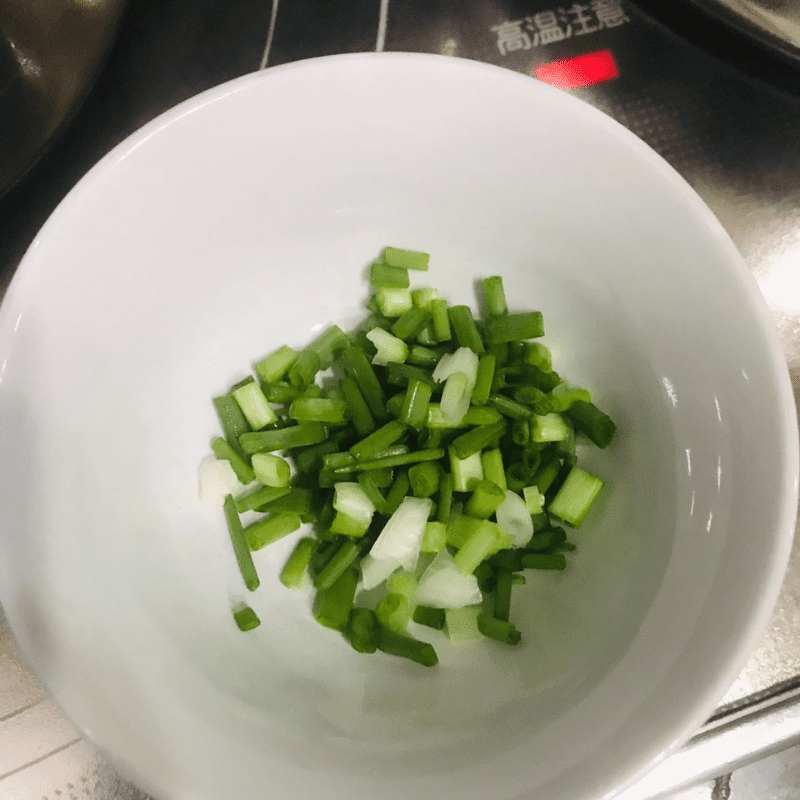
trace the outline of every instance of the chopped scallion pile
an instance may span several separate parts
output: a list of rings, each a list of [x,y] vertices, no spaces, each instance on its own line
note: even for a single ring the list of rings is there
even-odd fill
[[[430,261],[426,253],[388,246],[367,271],[372,290],[368,321],[349,335],[333,324],[311,343],[284,344],[252,365],[254,374],[213,399],[222,431],[211,439],[212,458],[200,470],[204,499],[222,504],[233,551],[245,588],[256,592],[260,583],[252,553],[310,525],[297,539],[278,579],[289,589],[308,587],[315,593],[310,612],[321,625],[340,632],[357,653],[383,652],[432,667],[439,662],[434,646],[418,637],[437,630],[457,643],[481,638],[516,646],[524,635],[513,623],[512,590],[526,582],[525,570],[564,571],[575,548],[563,526],[578,529],[605,483],[577,465],[578,445],[610,446],[617,427],[585,388],[572,385],[553,370],[551,350],[540,341],[545,329],[541,311],[510,311],[502,278],[494,275],[482,281],[483,314],[476,316],[468,305],[450,305],[434,288],[412,288],[409,270],[425,275]],[[259,626],[258,616],[243,602],[233,610],[234,621],[243,632]]]

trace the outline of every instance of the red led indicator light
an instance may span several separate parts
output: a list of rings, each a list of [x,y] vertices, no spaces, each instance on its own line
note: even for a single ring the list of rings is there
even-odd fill
[[[585,87],[619,77],[619,70],[610,50],[603,50],[592,53],[539,65],[534,70],[534,75],[537,79],[561,89],[569,89]]]

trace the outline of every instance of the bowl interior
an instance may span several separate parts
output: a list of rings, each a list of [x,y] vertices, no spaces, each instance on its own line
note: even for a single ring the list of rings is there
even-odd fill
[[[566,95],[504,70],[452,59],[397,55],[326,58],[240,79],[188,102],[143,129],[91,172],[49,221],[14,279],[0,318],[0,470],[8,477],[0,493],[0,597],[23,654],[63,707],[126,772],[163,798],[245,798],[272,785],[308,798],[366,794],[395,799],[417,790],[447,798],[485,796],[561,799],[596,798],[639,773],[707,714],[735,675],[770,611],[788,553],[796,477],[796,429],[785,367],[762,303],[733,246],[696,196],[656,155],[605,116]],[[607,482],[606,494],[574,538],[579,548],[566,573],[530,575],[512,610],[524,643],[508,650],[489,641],[452,647],[435,638],[442,665],[431,671],[384,656],[362,657],[310,618],[308,594],[284,590],[276,578],[291,541],[255,554],[263,588],[245,598],[220,512],[197,500],[196,473],[217,425],[209,398],[249,372],[251,362],[283,343],[301,347],[321,326],[358,320],[367,291],[363,270],[386,243],[430,251],[431,271],[415,283],[436,286],[449,301],[475,304],[475,281],[501,273],[512,310],[541,309],[557,370],[588,389],[619,425],[619,438],[608,451],[584,450],[585,463]],[[244,598],[257,610],[263,626],[245,637],[232,626],[230,603]]]

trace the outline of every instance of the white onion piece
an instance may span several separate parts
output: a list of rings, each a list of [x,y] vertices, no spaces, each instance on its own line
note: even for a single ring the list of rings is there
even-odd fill
[[[391,362],[404,363],[408,354],[408,347],[404,341],[394,336],[388,332],[380,328],[375,328],[366,333],[366,337],[374,344],[377,349],[376,353],[371,362],[378,365],[385,365]]]
[[[477,579],[474,575],[464,575],[457,568],[451,555],[446,550],[439,553],[421,576],[414,597],[417,604],[441,608],[459,608],[480,603],[482,598]]]
[[[441,356],[434,369],[432,375],[435,382],[443,382],[451,373],[449,368],[453,358],[453,354],[446,353]]]
[[[233,469],[227,460],[210,457],[202,462],[198,470],[199,488],[199,495],[202,501],[217,507],[223,507],[225,498],[228,494],[233,494],[241,486]]]
[[[367,526],[370,524],[375,510],[375,506],[361,486],[354,482],[336,482],[334,489],[333,507],[343,514]]]
[[[436,382],[444,381],[453,374],[460,372],[467,376],[467,383],[470,395],[476,382],[479,359],[476,353],[467,347],[460,347],[452,354],[446,354],[441,357],[433,372],[433,377]]]
[[[440,403],[441,412],[445,419],[453,426],[457,426],[461,421],[469,409],[471,398],[471,390],[468,383],[468,377],[463,373],[457,372],[452,374],[446,379]]]
[[[533,536],[533,523],[531,515],[523,498],[512,490],[506,490],[505,498],[496,511],[497,522],[502,531],[514,538],[514,547],[521,547],[527,544]]]
[[[418,559],[425,527],[432,507],[432,500],[428,498],[409,497],[404,498],[397,510],[391,516],[370,550],[370,554],[377,560],[393,561],[408,571],[413,571]]]
[[[363,588],[367,591],[378,586],[400,567],[399,563],[391,559],[383,560],[375,559],[371,554],[367,554],[361,561],[360,565],[361,571]]]

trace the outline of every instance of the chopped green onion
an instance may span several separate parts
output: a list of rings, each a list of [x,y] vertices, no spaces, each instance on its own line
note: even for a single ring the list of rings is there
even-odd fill
[[[463,460],[477,453],[486,448],[496,447],[498,441],[507,428],[507,423],[502,420],[488,425],[482,425],[471,429],[454,440],[451,445],[450,450],[458,459]]]
[[[258,509],[262,506],[278,498],[288,494],[290,490],[288,486],[279,487],[263,486],[255,489],[235,499],[235,508],[240,513]]]
[[[412,306],[397,319],[391,328],[392,334],[398,338],[405,341],[416,338],[419,334],[431,321],[431,314],[426,310],[416,306]]]
[[[439,483],[439,500],[437,508],[436,520],[441,523],[448,523],[450,517],[452,505],[452,500],[454,488],[454,479],[451,473],[447,472],[441,476]]]
[[[454,561],[459,571],[466,575],[472,574],[477,566],[490,555],[500,550],[505,542],[505,537],[498,525],[487,520],[481,520],[475,530],[464,543],[454,557]]]
[[[549,396],[539,389],[531,385],[523,384],[514,388],[512,392],[512,396],[514,400],[521,404],[529,407],[533,407],[536,413],[544,414],[550,412]]]
[[[544,495],[540,492],[536,486],[528,486],[523,489],[523,496],[527,510],[530,515],[534,515],[542,512],[545,500]]]
[[[357,652],[383,651],[430,665],[438,663],[434,648],[405,634],[410,620],[446,631],[455,642],[485,636],[511,645],[520,642],[520,633],[510,622],[512,585],[525,582],[522,569],[564,570],[567,553],[575,549],[555,520],[578,527],[603,484],[601,480],[577,468],[577,432],[604,448],[616,432],[614,423],[592,403],[588,389],[575,387],[553,370],[551,350],[533,339],[543,334],[541,312],[509,313],[502,278],[496,275],[483,280],[483,318],[476,319],[467,305],[449,306],[434,288],[412,288],[408,269],[428,267],[428,254],[388,247],[367,273],[375,289],[367,304],[372,314],[350,335],[332,324],[300,352],[285,344],[255,364],[255,372],[213,400],[224,433],[211,443],[218,460],[206,459],[224,471],[215,485],[216,499],[222,500],[236,560],[246,586],[253,591],[259,584],[251,552],[287,535],[304,523],[314,525],[315,537],[301,537],[280,572],[281,583],[292,588],[304,585],[307,572],[316,591],[311,612],[320,623],[341,632]],[[238,515],[253,511],[264,514],[245,530]],[[255,479],[260,483],[234,500],[230,491]],[[259,624],[251,608],[243,612],[240,628]],[[365,590],[358,603],[371,602],[371,608],[353,607],[358,585]],[[386,584],[373,601],[369,592]]]
[[[472,491],[477,484],[484,479],[481,457],[479,452],[474,453],[465,459],[459,459],[450,447],[449,454],[451,471],[453,478],[453,486],[455,491],[465,492]]]
[[[493,407],[505,416],[515,419],[528,419],[532,417],[532,411],[527,407],[503,395],[495,393],[491,395],[488,402]]]
[[[244,484],[250,483],[255,478],[255,474],[249,463],[231,446],[227,440],[220,437],[215,437],[211,443],[211,448],[213,452],[218,458],[227,460],[230,464],[238,480]]]
[[[494,597],[493,615],[495,619],[502,620],[508,623],[510,616],[511,597],[512,587],[512,573],[507,571],[500,571],[497,576]]]
[[[505,491],[507,484],[503,461],[502,451],[498,448],[484,449],[481,455],[481,459],[482,467],[485,479],[492,482]]]
[[[392,485],[393,479],[393,471],[390,469],[386,469],[380,470],[376,469],[371,471],[370,474],[377,487],[383,489],[388,488]]]
[[[419,604],[443,608],[456,608],[481,602],[481,593],[475,576],[463,574],[456,565],[453,558],[446,548],[437,554],[421,575],[415,594],[415,601]]]
[[[298,354],[295,350],[287,345],[284,345],[254,365],[256,373],[263,382],[272,383],[281,380],[287,373],[289,369],[296,359]]]
[[[612,441],[616,431],[616,425],[607,415],[590,402],[577,401],[572,404],[567,412],[568,416],[572,419],[576,429],[584,434],[596,445],[601,448],[606,448]]]
[[[257,453],[252,456],[252,464],[253,470],[258,481],[266,486],[273,487],[288,487],[291,479],[291,469],[289,463],[284,459],[278,456],[268,453]]]
[[[384,421],[387,417],[385,407],[386,399],[383,389],[366,355],[362,349],[357,347],[350,347],[340,355],[340,362],[347,375],[354,379],[362,393],[365,401],[371,412],[377,421]]]
[[[350,452],[334,452],[325,454],[322,457],[322,462],[325,469],[335,469],[355,463],[356,459]]]
[[[457,425],[452,425],[441,410],[441,403],[429,403],[426,425],[429,429],[451,429],[457,427],[467,427],[493,424],[502,419],[502,415],[496,409],[489,407],[470,407]]]
[[[351,420],[358,434],[363,437],[374,431],[377,427],[375,420],[356,381],[349,377],[343,377],[340,383],[343,398],[351,410]]]
[[[314,382],[316,374],[320,369],[321,361],[319,355],[311,349],[306,349],[300,353],[290,368],[288,374],[290,383],[297,388],[303,390]]]
[[[376,287],[391,288],[408,288],[410,285],[410,279],[407,269],[398,266],[394,266],[378,262],[371,264],[369,278],[371,284]]]
[[[349,540],[342,543],[324,567],[319,571],[314,580],[314,586],[321,591],[330,588],[339,578],[356,560],[361,553],[358,543],[352,540]]]
[[[486,594],[493,592],[496,586],[496,575],[495,570],[488,560],[478,565],[473,574],[477,580],[479,585],[480,591]]]
[[[408,470],[408,475],[412,492],[417,497],[427,498],[432,496],[438,491],[442,470],[438,463],[434,460],[417,462]],[[440,451],[443,457],[445,451]]]
[[[376,509],[374,504],[360,483],[350,482],[340,482],[334,487],[333,507],[338,511],[357,521],[362,527],[360,533],[364,533],[368,528]]]
[[[445,609],[445,624],[448,637],[452,642],[464,642],[482,638],[477,622],[481,607],[480,605],[472,605],[459,608]]]
[[[478,628],[483,635],[508,645],[517,645],[521,640],[521,634],[511,623],[491,617],[481,612],[477,618],[477,622]]]
[[[528,420],[520,419],[513,419],[511,429],[512,440],[515,444],[523,446],[529,443],[531,436],[531,426]]]
[[[563,528],[554,528],[536,533],[535,533],[526,546],[526,550],[534,552],[540,552],[551,551],[566,541],[566,534]]]
[[[433,300],[430,305],[430,309],[434,334],[437,341],[442,342],[449,341],[452,335],[447,301],[440,299],[438,300]]]
[[[239,629],[244,632],[254,629],[260,625],[260,620],[255,611],[248,605],[241,603],[236,606],[233,610],[234,619]]]
[[[494,483],[484,479],[477,484],[474,489],[465,506],[465,513],[470,516],[480,519],[487,519],[494,514],[498,507],[505,500],[505,492],[501,487]]]
[[[571,469],[564,482],[550,503],[548,511],[578,529],[593,502],[603,487],[603,481],[580,468],[576,466]]]
[[[545,415],[535,415],[531,420],[530,427],[531,439],[536,442],[553,442],[560,441],[567,438],[570,433],[570,428],[561,415],[557,413],[550,413]]]
[[[360,461],[372,459],[403,436],[407,430],[407,426],[396,420],[391,420],[380,428],[351,447],[349,452]]]
[[[268,517],[252,524],[245,529],[245,533],[250,550],[255,551],[275,542],[300,528],[302,523],[299,515],[293,512],[283,512]]]
[[[387,591],[390,593],[399,593],[413,601],[414,596],[418,582],[417,578],[412,572],[401,571],[392,574],[387,581]]]
[[[402,410],[403,403],[405,398],[405,393],[399,393],[394,395],[387,400],[386,406],[386,410],[389,416],[396,419],[398,418]]]
[[[323,626],[340,631],[344,631],[349,621],[358,581],[358,573],[354,568],[350,567],[343,572],[331,586],[317,591],[312,608],[313,617]]]
[[[484,279],[483,283],[486,308],[489,317],[505,316],[508,312],[502,277],[498,276],[494,276]]]
[[[426,287],[412,290],[412,301],[414,306],[430,310],[430,305],[433,300],[440,299],[440,294],[435,288]]]
[[[330,526],[330,532],[334,534],[341,534],[350,537],[361,538],[367,530],[361,521],[338,510],[334,516]]]
[[[457,549],[461,548],[472,535],[481,528],[483,520],[460,513],[456,513],[448,523],[446,532],[447,544]]]
[[[343,400],[328,398],[308,398],[302,397],[293,401],[289,410],[289,417],[298,421],[319,422],[332,424],[343,423],[348,419],[348,404]]]
[[[286,562],[280,573],[279,578],[282,584],[288,588],[299,588],[302,584],[305,573],[315,546],[315,541],[309,537],[304,537],[299,540]]]
[[[509,343],[501,343],[499,344],[489,344],[486,349],[486,351],[494,355],[496,359],[497,372],[496,373],[496,378],[499,378],[502,374],[499,370],[507,364],[509,359]]]
[[[432,320],[419,334],[417,337],[417,343],[422,346],[427,347],[438,343],[438,339],[436,337]]]
[[[412,618],[414,622],[438,630],[443,630],[445,623],[445,610],[431,607],[418,605],[415,609]]]
[[[346,541],[345,537],[339,536],[324,536],[318,540],[309,561],[308,568],[309,574],[313,580],[330,560],[343,541]],[[332,507],[327,506],[320,515],[320,522],[323,526],[329,515],[332,514]]]
[[[429,667],[438,665],[438,658],[433,646],[404,635],[396,633],[378,625],[377,646],[383,652],[408,659]]]
[[[307,349],[316,353],[320,361],[319,369],[324,370],[328,369],[341,353],[350,346],[350,341],[344,332],[336,325],[331,325],[310,344]]]
[[[514,342],[544,336],[543,320],[541,312],[534,311],[491,317],[485,321],[485,332],[487,344],[498,344],[508,342]]]
[[[480,358],[475,382],[471,396],[471,401],[474,406],[485,406],[489,399],[493,382],[496,365],[496,358],[494,354],[488,353],[484,353]]]
[[[376,300],[381,313],[386,317],[399,317],[412,307],[411,292],[406,288],[400,288],[378,287],[376,290]]]
[[[479,355],[485,351],[485,348],[470,308],[466,304],[448,307],[448,313],[451,325],[460,346],[469,348]]]
[[[447,529],[444,523],[437,521],[428,521],[426,524],[421,546],[421,553],[434,554],[441,552],[445,548],[447,541]]]
[[[553,370],[546,371],[527,363],[520,371],[519,377],[529,384],[539,389],[544,392],[551,392],[561,381],[560,376]]]
[[[545,495],[559,474],[561,467],[561,463],[556,455],[552,455],[545,461],[543,460],[535,475],[534,482],[540,493]]]
[[[376,476],[378,470],[368,471],[359,473],[357,479],[359,485],[372,503],[375,509],[379,513],[384,513],[386,508],[386,500],[381,491]]]
[[[441,355],[435,350],[418,344],[414,344],[410,349],[407,359],[408,364],[428,368],[434,368]]]
[[[428,383],[416,380],[410,380],[399,417],[399,422],[420,430],[426,421],[432,389]]]
[[[410,381],[415,380],[428,384],[432,389],[436,387],[436,383],[430,371],[408,363],[390,362],[386,367],[386,383],[399,386],[406,386]]]
[[[375,609],[375,613],[379,623],[384,627],[397,633],[404,633],[413,612],[413,607],[407,596],[390,591],[378,603]]]
[[[568,410],[576,401],[587,402],[591,402],[591,395],[589,391],[585,389],[573,386],[565,381],[563,381],[556,385],[547,397],[547,410],[553,412],[562,413]]]
[[[253,562],[251,553],[232,495],[227,495],[224,502],[224,512],[235,556],[245,585],[250,591],[254,591],[258,588],[260,581]]]
[[[246,455],[239,444],[239,436],[243,433],[250,431],[251,429],[238,404],[230,393],[213,398],[213,404],[220,422],[225,439],[232,448],[238,453],[241,458],[245,459]]]
[[[392,266],[421,271],[427,271],[430,257],[428,253],[393,247],[386,247],[383,252],[383,261],[387,264]]]
[[[389,517],[396,511],[400,504],[407,495],[410,488],[410,481],[406,470],[398,473],[392,483],[386,496],[386,508],[384,514]]]
[[[559,553],[548,554],[532,553],[525,553],[521,559],[522,567],[528,569],[551,570],[564,570],[566,567],[566,560],[563,554]]]
[[[540,342],[526,342],[525,355],[527,363],[532,365],[546,372],[552,371],[552,356],[550,351],[545,345]]]
[[[377,651],[378,631],[378,623],[374,610],[366,608],[352,608],[344,633],[345,637],[355,651],[363,653],[373,653]]]
[[[326,439],[326,432],[324,426],[319,423],[311,422],[269,430],[245,433],[241,435],[239,441],[246,453],[253,454],[260,452],[291,449],[291,448],[320,443]]]
[[[289,403],[298,397],[302,396],[302,391],[284,380],[262,385],[265,396],[270,403],[283,404]]]

